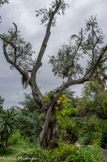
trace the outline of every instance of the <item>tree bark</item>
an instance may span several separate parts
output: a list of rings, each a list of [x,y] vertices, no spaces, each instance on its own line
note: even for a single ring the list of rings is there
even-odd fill
[[[44,122],[42,131],[39,138],[39,142],[40,146],[44,148],[49,147],[47,146],[53,147],[57,146],[58,142],[58,126],[56,118],[54,111],[54,106],[50,106],[46,114],[45,118],[45,122]]]
[[[6,139],[8,138],[4,139],[4,150],[5,148],[5,151],[8,146],[8,139]]]

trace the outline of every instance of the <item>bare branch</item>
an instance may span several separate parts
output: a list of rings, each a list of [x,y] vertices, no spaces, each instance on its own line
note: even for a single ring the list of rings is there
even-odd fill
[[[101,53],[98,58],[95,64],[92,64],[88,71],[85,73],[84,78],[86,78],[90,80],[92,77],[95,71],[99,64],[104,63],[105,60],[106,62],[107,58],[103,59],[102,59],[104,55],[107,51],[107,46],[106,46],[102,49]]]
[[[61,0],[57,1],[57,2],[56,6],[54,10],[51,14],[47,25],[46,31],[41,47],[38,55],[37,60],[33,68],[31,75],[31,82],[33,89],[32,88],[33,92],[33,96],[34,96],[39,100],[41,100],[42,105],[44,104],[44,100],[42,95],[36,83],[36,74],[39,68],[40,68],[42,64],[41,60],[42,62],[42,58],[46,49],[48,40],[49,40],[51,27],[52,26],[52,22],[54,18],[54,17],[58,10],[61,4]]]
[[[33,69],[36,73],[37,71],[42,64],[41,61],[47,46],[47,43],[49,39],[50,35],[50,31],[52,24],[52,20],[53,22],[54,17],[58,10],[61,4],[61,0],[59,0],[58,2],[57,0],[56,7],[52,13],[51,12],[50,18],[48,22],[47,28],[46,29],[46,33],[41,46],[40,51],[38,55],[38,57],[35,65]]]
[[[23,70],[17,65],[9,59],[6,49],[7,46],[5,42],[3,42],[3,49],[4,55],[8,63],[11,63],[9,64],[14,65],[15,68],[19,71],[21,75],[25,76],[26,79],[28,79],[28,75],[27,72],[26,72]]]
[[[107,59],[107,57],[103,59],[100,61],[100,64],[105,62]]]
[[[26,80],[27,83],[28,79],[30,82],[30,79],[27,71],[23,70],[20,66],[17,65],[16,62],[17,57],[16,56],[17,48],[13,42],[11,41],[15,40],[13,39],[17,37],[17,31],[18,33],[17,29],[17,25],[14,23],[12,24],[15,26],[15,30],[13,34],[12,34],[10,39],[9,40],[5,38],[5,36],[4,35],[0,35],[1,40],[2,38],[3,44],[3,49],[4,55],[8,63],[9,63],[19,71],[19,73],[23,76],[21,77],[25,79],[23,80]],[[15,57],[13,62],[8,56],[7,48],[9,44],[14,50],[14,55]]]
[[[95,64],[90,67],[90,68],[84,75],[81,79],[74,80],[70,79],[72,78],[68,79],[68,81],[64,83],[58,88],[57,89],[53,95],[52,96],[57,99],[61,94],[63,90],[64,90],[70,86],[78,84],[82,84],[83,83],[90,80],[95,72],[96,68],[97,70],[98,65],[104,61],[106,60],[104,58],[102,61],[102,59],[104,55],[106,51],[107,53],[107,46],[105,46],[102,51],[97,60]],[[51,100],[49,103],[51,104]]]
[[[62,93],[62,92],[70,86],[78,84],[81,84],[87,81],[88,81],[88,79],[83,77],[83,78],[75,80],[69,80],[61,85],[62,86],[58,87],[54,94],[52,96],[52,101],[53,99],[53,98],[57,100],[57,99]],[[50,100],[48,104],[51,104],[51,100]]]
[[[8,44],[12,46],[14,50],[15,57],[16,57],[17,48],[16,47],[11,41],[12,41],[12,39],[10,40],[6,40],[1,34],[0,37],[3,41],[4,42],[6,42],[5,46],[6,46],[7,48]],[[15,58],[15,63],[16,63],[16,59]]]
[[[89,77],[90,79],[92,77],[95,71],[98,66],[102,61],[103,55],[104,57],[105,52],[107,52],[107,46],[106,46],[102,49],[101,53],[98,58],[95,64],[91,66],[93,67],[92,68],[90,72]]]
[[[72,63],[66,67],[66,73],[62,73],[67,77],[68,77],[68,80],[71,80],[72,79],[71,75],[73,74],[67,74],[69,73],[69,69],[74,67],[74,60],[77,54],[79,49],[80,49],[83,39],[83,29],[81,28],[80,34],[80,38],[78,38],[79,42],[76,49],[73,54]],[[79,41],[79,39],[80,39],[80,40]]]
[[[15,26],[15,30],[13,35],[12,36],[10,40],[5,39],[4,36],[5,35],[0,35],[0,37],[3,41],[4,42],[8,43],[7,44],[5,47],[9,46],[8,45],[8,44],[12,46],[14,50],[15,58],[15,64],[16,62],[16,55],[17,49],[13,42],[12,41],[14,38],[15,37],[17,36],[17,26],[14,22],[13,25]]]
[[[76,51],[75,49],[75,54],[73,60],[75,57],[75,56],[77,53],[82,43],[83,39],[83,29],[81,27],[80,36],[80,43],[79,41]]]

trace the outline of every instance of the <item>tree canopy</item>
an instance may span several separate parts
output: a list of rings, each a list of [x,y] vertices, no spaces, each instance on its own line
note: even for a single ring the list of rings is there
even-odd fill
[[[67,77],[73,79],[80,78],[85,74],[83,73],[87,73],[87,76],[91,77],[92,70],[90,69],[92,68],[94,70],[92,66],[93,65],[97,62],[99,57],[102,57],[96,70],[95,69],[95,73],[99,67],[103,65],[100,64],[104,63],[103,66],[107,63],[103,61],[105,60],[106,62],[107,56],[107,52],[101,47],[103,47],[103,43],[104,37],[102,30],[99,27],[97,21],[96,16],[92,16],[89,20],[86,21],[86,27],[83,29],[82,27],[78,35],[75,34],[71,35],[69,42],[69,44],[64,44],[60,50],[58,52],[57,56],[51,56],[50,61],[50,62],[52,65],[52,70],[54,73],[54,75],[56,75],[62,78],[66,78]],[[85,67],[81,64],[81,60],[83,60],[84,58],[84,62],[87,62]],[[105,50],[107,48],[106,46]]]

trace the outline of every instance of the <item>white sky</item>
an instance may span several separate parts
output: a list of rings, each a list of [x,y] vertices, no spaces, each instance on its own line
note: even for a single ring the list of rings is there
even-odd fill
[[[38,75],[38,83],[41,88],[42,92],[44,93],[55,88],[61,84],[63,80],[57,79],[57,78],[53,76],[50,65],[48,65],[49,55],[53,55],[57,53],[58,50],[64,42],[67,43],[71,34],[78,33],[81,28],[85,26],[85,20],[88,20],[90,16],[98,14],[97,15],[97,17],[99,24],[103,31],[105,36],[105,44],[107,41],[107,29],[106,31],[107,25],[107,0],[65,0],[67,1],[65,2],[69,4],[69,8],[66,11],[66,12],[65,16],[62,16],[58,17],[58,19],[57,24],[55,28],[52,28],[51,37],[49,41],[47,51],[46,49],[45,55],[43,59],[43,66],[40,70],[39,74]],[[33,46],[33,49],[36,53],[37,56],[41,43],[42,40],[45,33],[45,27],[40,25],[40,19],[35,17],[35,10],[42,8],[40,7],[48,6],[51,1],[52,0],[10,0],[10,2],[8,5],[4,5],[0,10],[0,14],[2,17],[2,22],[0,25],[0,34],[8,31],[9,28],[13,27],[12,23],[14,22],[17,24],[18,28],[21,32],[21,34],[25,39],[27,41],[31,42]],[[1,41],[0,43],[0,96],[5,99],[5,103],[4,106],[5,108],[9,107],[13,105],[17,105],[19,101],[22,101],[24,97],[23,93],[31,93],[30,87],[29,87],[25,90],[23,90],[21,83],[21,77],[19,73],[15,70],[11,70],[9,69],[9,65],[5,60],[2,50]],[[71,87],[71,90],[75,90],[77,95],[80,95],[82,85],[78,85]]]

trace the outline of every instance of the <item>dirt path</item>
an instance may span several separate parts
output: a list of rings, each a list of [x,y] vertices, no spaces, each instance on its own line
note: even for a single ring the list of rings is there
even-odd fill
[[[103,149],[102,153],[105,160],[107,162],[107,149]]]

